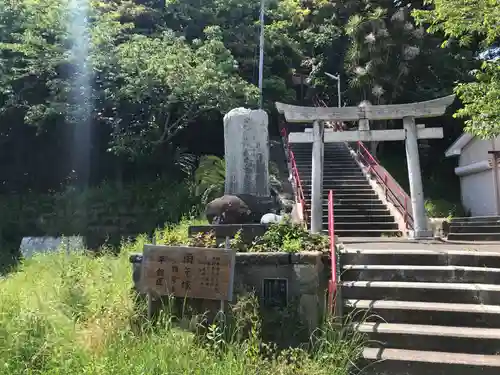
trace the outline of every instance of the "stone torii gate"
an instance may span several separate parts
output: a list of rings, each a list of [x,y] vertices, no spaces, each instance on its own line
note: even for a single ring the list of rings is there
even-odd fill
[[[418,239],[431,237],[432,233],[428,231],[425,209],[418,146],[418,139],[430,139],[443,138],[443,128],[427,128],[423,125],[416,125],[415,119],[442,116],[445,112],[447,107],[453,103],[455,95],[445,97],[423,102],[395,105],[372,105],[363,103],[357,107],[307,107],[297,106],[276,102],[276,107],[279,113],[283,114],[287,122],[294,123],[313,123],[313,132],[301,132],[290,133],[288,142],[293,143],[312,143],[312,175],[311,198],[311,231],[316,234],[322,230],[322,206],[323,196],[322,191],[324,142],[387,141],[405,140],[411,201],[414,220],[414,230],[411,237]],[[324,132],[324,121],[358,121],[358,130],[338,132]],[[379,130],[370,130],[369,122],[376,120],[394,120],[403,119],[403,129]]]

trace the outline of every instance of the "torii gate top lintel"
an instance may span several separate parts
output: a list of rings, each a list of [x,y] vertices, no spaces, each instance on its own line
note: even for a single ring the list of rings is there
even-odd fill
[[[313,122],[317,120],[328,121],[356,121],[365,119],[368,120],[379,120],[400,119],[406,117],[421,118],[442,116],[445,112],[447,107],[452,104],[455,99],[455,95],[448,96],[421,102],[404,104],[380,105],[362,105],[355,107],[308,107],[298,106],[277,102],[275,104],[279,113],[284,115],[287,122],[293,123],[308,122]]]

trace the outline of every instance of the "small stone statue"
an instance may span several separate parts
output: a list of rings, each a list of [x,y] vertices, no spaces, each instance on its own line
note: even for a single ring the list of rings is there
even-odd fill
[[[268,213],[264,215],[263,215],[260,221],[260,224],[265,224],[278,223],[282,221],[283,217],[279,215],[272,213]]]

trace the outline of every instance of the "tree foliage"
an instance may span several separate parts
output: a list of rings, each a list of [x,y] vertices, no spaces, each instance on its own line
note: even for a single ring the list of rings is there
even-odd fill
[[[113,121],[118,129],[114,134],[113,147],[117,152],[124,151],[132,153],[136,150],[146,151],[158,144],[171,141],[176,134],[204,112],[215,108],[224,113],[239,105],[256,105],[257,89],[237,75],[237,63],[216,34],[217,30],[209,29],[211,35],[204,41],[195,41],[192,46],[168,31],[158,37],[135,36],[117,48],[117,73],[122,84],[109,89],[108,96],[112,99],[117,97],[129,107],[135,109],[128,114],[127,126],[120,128],[119,123],[123,118],[118,108],[113,112]]]
[[[67,164],[53,180],[59,181],[75,167],[70,164],[74,139],[83,117],[74,116],[85,100],[91,109],[84,120],[91,127],[94,169],[103,170],[98,180],[127,173],[127,166],[134,165],[130,175],[135,176],[148,169],[154,175],[167,172],[168,165],[180,165],[183,171],[195,169],[188,165],[200,160],[187,155],[198,151],[193,143],[210,144],[214,139],[194,138],[195,129],[208,128],[208,136],[217,133],[224,113],[236,106],[254,107],[258,101],[259,1],[225,0],[0,0],[0,164],[15,166],[0,175],[16,174],[17,185],[28,186],[29,175],[45,176],[37,154],[43,153],[47,163]],[[318,96],[328,103],[336,103],[337,83],[326,77],[325,72],[341,75],[342,102],[353,106],[365,99],[381,104],[399,103],[426,100],[451,93],[455,87],[465,105],[458,115],[467,116],[469,126],[484,134],[495,131],[498,120],[498,64],[489,61],[482,68],[476,57],[498,39],[498,8],[494,0],[467,1],[437,0],[424,4],[420,1],[400,0],[349,0],[338,2],[323,0],[266,0],[266,28],[264,51],[264,107],[272,115],[275,100],[312,105]],[[74,36],[89,37],[88,59],[79,48],[83,43]],[[305,74],[306,87],[297,86],[296,73]],[[89,30],[77,29],[84,15]],[[440,48],[444,38],[460,40],[462,46],[452,41]],[[79,82],[89,81],[88,91],[83,91]],[[476,68],[477,81],[468,74]],[[190,136],[197,141],[185,142]],[[425,33],[425,25],[433,34]]]
[[[433,33],[438,32],[443,33],[447,39],[443,42],[444,48],[455,40],[462,46],[478,45],[483,51],[491,49],[500,39],[500,3],[496,0],[467,0],[463,1],[449,0],[426,0],[426,4],[430,5],[431,9],[413,11],[418,23],[427,25],[429,32]],[[465,106],[456,112],[457,117],[466,118],[467,131],[482,138],[488,138],[500,135],[500,62],[497,57],[490,60],[484,61],[479,69],[472,71],[475,78],[474,82],[459,83],[455,90]]]
[[[244,81],[237,73],[237,64],[229,50],[224,46],[216,26],[207,27],[202,38],[190,42],[164,27],[156,26],[153,34],[140,31],[141,17],[151,18],[154,10],[128,2],[94,3],[91,9],[93,21],[89,24],[92,39],[90,61],[93,108],[93,121],[110,125],[112,129],[111,151],[130,156],[152,152],[155,147],[171,140],[175,135],[203,112],[214,108],[224,112],[237,105],[254,105],[257,92],[254,86]],[[61,117],[69,121],[75,106],[82,105],[78,100],[72,100],[71,95],[75,90],[76,61],[72,61],[71,48],[75,41],[66,29],[72,18],[63,11],[68,4],[54,0],[47,3],[28,1],[5,4],[3,13],[16,20],[16,31],[9,40],[1,44],[6,70],[2,76],[2,92],[7,96],[3,110],[16,109],[23,111],[25,122],[42,126]]]

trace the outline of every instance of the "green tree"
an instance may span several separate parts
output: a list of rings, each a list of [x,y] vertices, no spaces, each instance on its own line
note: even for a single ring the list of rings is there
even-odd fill
[[[124,102],[131,111],[127,115],[127,125],[114,132],[112,145],[115,151],[129,153],[154,151],[155,146],[170,142],[176,134],[204,112],[216,109],[224,113],[239,105],[255,105],[258,93],[256,87],[244,81],[237,73],[237,63],[221,41],[216,28],[208,27],[206,31],[209,35],[205,41],[197,40],[190,44],[170,32],[166,32],[160,37],[135,36],[118,47],[116,51],[117,67],[116,74],[120,77],[121,85],[110,88],[108,94],[110,99],[118,98],[118,102]],[[117,107],[114,117],[120,121],[125,117],[120,115],[120,111],[125,112],[124,108]]]
[[[418,23],[425,25],[430,33],[442,32],[446,38],[442,47],[446,47],[456,41],[462,46],[468,46],[475,43],[484,51],[492,47],[500,39],[500,3],[496,0],[467,0],[463,1],[451,0],[425,0],[431,9],[425,10],[415,10],[413,13]],[[481,68],[472,72],[476,78],[474,82],[457,84],[456,91],[464,106],[456,113],[457,117],[466,118],[466,130],[475,135],[484,138],[494,137],[500,135],[500,63],[498,59],[483,62]]]
[[[252,84],[244,81],[238,74],[238,66],[230,51],[223,44],[220,29],[216,26],[206,27],[199,39],[187,40],[171,31],[163,24],[147,27],[158,14],[158,10],[132,1],[92,2],[90,31],[92,43],[90,61],[92,75],[93,123],[107,125],[111,130],[110,151],[132,157],[151,154],[160,146],[170,143],[177,133],[206,111],[215,110],[225,112],[238,105],[253,106],[256,102],[257,90]],[[77,103],[72,98],[74,64],[68,51],[73,42],[67,27],[70,20],[65,1],[23,1],[1,0],[0,19],[6,20],[0,41],[0,47],[3,66],[0,88],[3,95],[2,111],[16,110],[22,114],[26,123],[37,125],[42,129],[54,122],[61,121],[71,124],[71,116]]]

